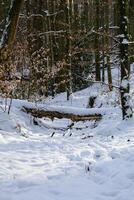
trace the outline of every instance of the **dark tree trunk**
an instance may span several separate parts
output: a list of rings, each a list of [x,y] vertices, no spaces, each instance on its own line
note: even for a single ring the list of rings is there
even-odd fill
[[[105,0],[105,5],[106,3],[105,7],[106,19],[106,42],[105,40],[106,44],[106,59],[107,71],[108,79],[109,89],[111,92],[112,88],[112,76],[111,71],[110,56],[110,51],[109,53],[110,45],[110,41],[109,37],[110,33],[109,31],[110,15],[110,9],[109,11],[110,6],[110,2],[109,0]]]
[[[7,51],[7,53],[3,56],[7,57],[8,55],[9,50],[12,48],[13,43],[17,27],[19,16],[20,11],[22,4],[24,0],[12,0],[11,3],[6,21],[5,27],[3,32],[0,44],[0,51],[4,52]]]
[[[96,30],[95,39],[95,45],[94,43],[95,51],[95,65],[96,77],[96,81],[100,81],[101,80],[100,71],[100,53],[99,49],[100,51],[99,44],[99,37],[97,33],[99,31],[100,19],[100,0],[95,0],[95,32]]]
[[[129,102],[130,98],[129,93],[130,86],[129,84],[130,66],[128,59],[128,47],[129,43],[128,28],[128,22],[127,11],[128,1],[126,0],[121,0],[119,1],[120,5],[120,50],[121,68],[121,99],[122,111],[123,119],[131,118],[133,114],[132,113],[132,109]]]

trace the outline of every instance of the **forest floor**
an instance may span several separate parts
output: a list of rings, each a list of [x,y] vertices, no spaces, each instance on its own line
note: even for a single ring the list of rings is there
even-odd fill
[[[76,122],[68,129],[71,124],[71,120],[67,119],[54,119],[53,121],[47,118],[37,119],[36,124],[31,116],[21,111],[23,105],[31,106],[35,105],[25,101],[13,100],[10,115],[3,111],[4,107],[4,102],[1,98],[0,107],[0,181],[0,200],[133,200],[134,192],[134,119],[126,121],[122,121],[121,116],[121,110],[118,104],[118,93],[115,91],[108,93],[106,88],[101,89],[101,86],[93,86],[73,94],[70,101],[66,101],[66,94],[57,95],[55,99],[47,99],[41,105],[48,108],[52,105],[54,109],[59,106],[64,109],[84,109],[88,107],[89,96],[97,96],[94,107],[102,110],[108,108],[101,121],[92,121]]]

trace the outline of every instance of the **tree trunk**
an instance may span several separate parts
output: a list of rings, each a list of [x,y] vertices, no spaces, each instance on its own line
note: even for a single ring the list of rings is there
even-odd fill
[[[81,121],[94,120],[98,121],[96,120],[100,120],[102,119],[102,115],[100,114],[95,114],[97,113],[91,114],[84,114],[86,115],[75,114],[68,112],[56,111],[46,110],[48,111],[40,109],[32,108],[23,107],[22,110],[23,111],[30,114],[34,117],[39,118],[46,117],[52,119],[50,120],[54,120],[54,118],[63,119],[61,118],[71,119],[73,121]]]
[[[133,114],[132,111],[132,109],[129,102],[130,98],[129,93],[130,86],[129,81],[130,69],[130,65],[128,59],[128,47],[129,43],[128,28],[128,24],[127,11],[128,1],[126,0],[121,0],[119,1],[120,5],[120,50],[121,68],[121,99],[122,111],[123,119],[131,118]]]
[[[100,19],[100,0],[95,0],[95,32],[96,30],[95,37],[95,42],[94,40],[95,44],[94,43],[95,51],[95,65],[96,77],[96,81],[100,81],[101,80],[100,71],[100,54],[99,49],[100,51],[99,44],[99,37],[97,33],[99,31]]]
[[[19,17],[20,10],[23,2],[25,0],[12,0],[11,3],[9,10],[8,15],[6,19],[6,23],[5,26],[0,43],[0,60],[7,59],[8,55],[8,54],[10,51],[12,47],[15,36],[16,31]]]
[[[110,32],[109,32],[110,14],[109,9],[110,5],[110,1],[109,0],[105,0],[105,5],[106,3],[105,7],[106,11],[105,9],[106,17],[105,15],[106,19],[106,40],[105,38],[106,42],[105,40],[106,44],[106,58],[107,72],[108,78],[109,90],[112,91],[112,76],[111,71],[110,56],[110,51],[109,53],[110,45],[110,41],[109,36]]]

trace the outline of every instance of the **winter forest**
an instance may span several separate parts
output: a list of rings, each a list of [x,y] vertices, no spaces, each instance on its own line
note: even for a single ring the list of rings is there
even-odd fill
[[[0,164],[0,200],[98,200],[133,200],[134,192],[134,120],[133,112],[134,108],[134,0],[0,0]]]

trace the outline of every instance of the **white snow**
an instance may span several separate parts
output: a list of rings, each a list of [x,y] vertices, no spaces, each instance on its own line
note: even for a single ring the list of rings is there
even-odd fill
[[[93,121],[75,122],[73,127],[69,130],[68,127],[72,122],[67,119],[55,119],[52,121],[49,119],[38,119],[39,125],[37,126],[33,124],[33,118],[20,110],[23,105],[36,107],[34,103],[30,103],[26,101],[14,100],[11,109],[10,115],[3,111],[4,107],[4,102],[1,98],[0,107],[0,184],[0,200],[133,200],[134,192],[134,119],[126,121],[122,121],[121,116],[121,110],[118,105],[118,96],[116,91],[107,94],[107,88],[100,89],[102,87],[94,85],[91,87],[73,94],[70,101],[66,101],[66,94],[57,95],[55,99],[47,98],[43,104],[35,104],[39,108],[55,109],[73,113],[102,112],[103,116],[102,120],[97,122]],[[98,95],[95,104],[95,108],[91,109],[87,108],[89,97],[93,94]],[[131,95],[134,90],[131,87]]]
[[[128,40],[124,38],[122,42],[122,44],[129,44],[129,41]]]

